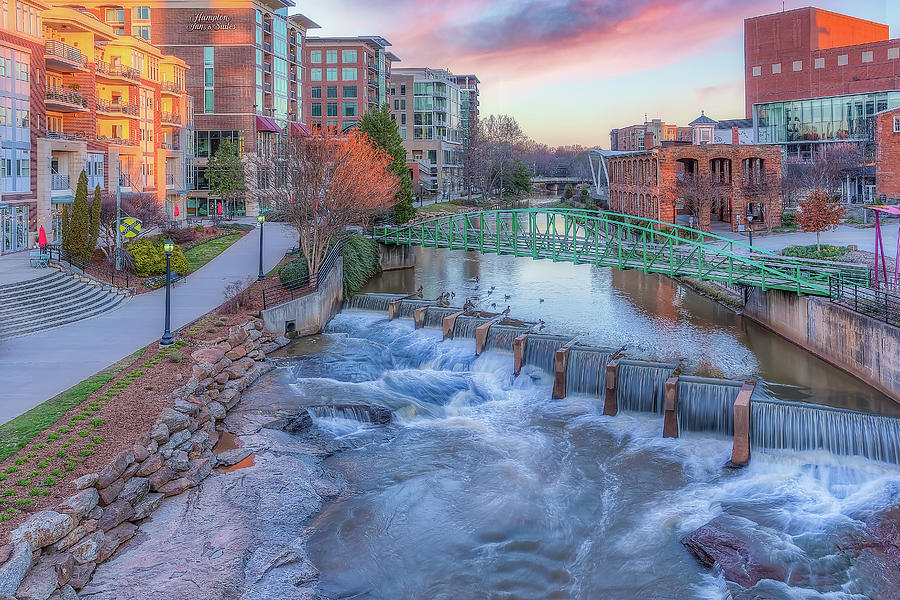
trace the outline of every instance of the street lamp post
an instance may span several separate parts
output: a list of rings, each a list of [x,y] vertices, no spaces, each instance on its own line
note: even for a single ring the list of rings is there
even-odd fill
[[[263,227],[265,220],[265,216],[261,214],[258,217],[260,232],[259,241],[260,239],[259,248],[259,267],[258,280],[263,281],[265,277],[263,270]]]
[[[170,330],[170,295],[171,273],[171,256],[174,249],[174,243],[170,236],[163,245],[166,256],[166,287],[165,310],[165,331],[160,343],[161,346],[170,346],[173,342],[173,337]]]
[[[749,238],[750,252],[752,253],[753,249],[752,247],[753,241],[752,228],[753,216],[752,214],[747,216],[748,227],[749,233]]]

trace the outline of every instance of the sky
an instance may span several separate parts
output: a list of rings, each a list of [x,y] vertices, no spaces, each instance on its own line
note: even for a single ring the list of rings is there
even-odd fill
[[[313,36],[381,35],[392,44],[391,51],[402,59],[397,66],[446,68],[457,74],[475,73],[481,81],[481,116],[502,113],[513,115],[529,137],[552,146],[578,144],[583,146],[609,148],[609,130],[655,118],[683,126],[704,111],[715,119],[744,118],[743,83],[743,18],[811,5],[811,0],[526,0],[295,0],[299,11],[322,27],[308,32]],[[900,36],[900,0],[818,0],[814,6],[890,25],[892,39]]]

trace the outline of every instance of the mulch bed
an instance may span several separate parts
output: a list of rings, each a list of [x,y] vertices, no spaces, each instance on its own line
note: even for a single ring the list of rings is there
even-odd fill
[[[173,404],[169,394],[191,378],[192,362],[190,354],[198,348],[211,345],[227,337],[229,326],[245,323],[261,306],[261,289],[278,281],[276,276],[254,284],[240,296],[240,306],[229,306],[228,302],[175,332],[176,344],[168,349],[160,349],[157,341],[149,346],[143,354],[117,376],[14,454],[0,464],[0,516],[7,519],[0,523],[0,537],[8,534],[32,513],[50,508],[77,491],[73,483],[77,477],[102,470],[119,451],[130,447],[155,421],[162,409]]]

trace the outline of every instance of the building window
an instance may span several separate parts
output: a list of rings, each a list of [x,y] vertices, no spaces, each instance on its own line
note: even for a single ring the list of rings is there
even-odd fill
[[[343,90],[342,98],[358,98],[358,90],[356,86],[343,86]]]
[[[893,132],[896,133],[900,133],[900,116],[895,116],[893,119]]]
[[[117,24],[124,24],[124,9],[107,8],[105,12],[106,18],[106,23]]]
[[[17,62],[16,64],[17,68],[16,79],[23,81],[29,81],[29,63]]]
[[[322,90],[321,86],[312,86],[311,89],[311,98],[316,99],[321,99],[322,97]]]
[[[338,96],[337,90],[337,86],[327,86],[326,93],[326,97],[329,98],[337,98]]]
[[[214,112],[214,90],[209,89],[204,91],[204,113],[210,113]]]
[[[322,81],[322,68],[314,68],[310,70],[310,77],[311,81]]]
[[[873,62],[873,51],[864,51],[863,53],[862,51],[861,62],[864,63],[869,63]]]
[[[401,113],[401,124],[405,125],[407,121],[407,117],[406,113]]]
[[[358,57],[357,50],[342,50],[342,63],[355,63],[358,61]]]
[[[311,116],[316,117],[322,117],[322,104],[317,102],[316,103],[312,103],[311,107]]]
[[[337,50],[327,50],[326,53],[326,62],[330,64],[337,63]]]
[[[17,176],[26,178],[30,176],[30,161],[29,157],[24,159],[17,159]]]
[[[406,138],[406,131],[407,131],[405,127],[403,127],[400,129],[400,133],[401,139],[405,140]]]
[[[400,100],[396,99],[394,101],[394,109],[395,111],[399,110],[399,101]]]
[[[320,64],[322,61],[322,52],[318,50],[314,50],[310,52],[310,62],[313,64]]]
[[[406,93],[406,85],[403,83],[401,83],[400,89],[400,93],[401,95],[405,95]]]
[[[342,68],[342,80],[347,81],[357,81],[357,68]]]
[[[824,57],[822,58],[816,58],[814,62],[814,68],[817,69],[821,69],[825,67],[825,59]]]
[[[326,68],[326,81],[337,81],[338,79],[337,68]]]
[[[214,47],[210,46],[204,46],[204,113],[210,113],[214,112]]]
[[[150,31],[150,26],[144,25],[139,26],[132,26],[132,35],[135,37],[139,37],[149,41],[151,36]]]
[[[30,121],[30,112],[27,110],[16,110],[16,126],[19,127],[25,128],[29,127]]]
[[[338,104],[335,102],[328,102],[327,105],[327,116],[332,117],[338,116]]]
[[[133,9],[134,20],[150,20],[150,6],[138,6]]]
[[[759,66],[755,66],[753,67],[752,68],[752,76],[760,76],[761,74],[761,67]]]
[[[772,74],[780,74],[781,72],[781,65],[780,63],[776,63],[772,65]]]
[[[889,60],[896,59],[900,58],[900,48],[889,48],[887,51],[887,57]]]
[[[405,98],[400,100],[400,109],[405,111],[406,109],[406,100]]]
[[[357,116],[357,107],[356,103],[343,103],[343,117],[353,117]]]
[[[802,71],[802,64],[803,66],[802,60],[797,60],[792,62],[792,68],[794,72],[801,71]]]
[[[844,66],[848,65],[849,58],[847,54],[842,54],[844,55],[839,55],[837,58],[837,62],[838,66]]]
[[[326,122],[326,126],[327,128],[332,130],[337,129],[338,122],[336,120],[334,121],[328,121]]]

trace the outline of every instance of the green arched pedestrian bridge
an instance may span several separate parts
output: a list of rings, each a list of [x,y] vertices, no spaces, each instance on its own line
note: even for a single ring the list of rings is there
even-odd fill
[[[669,223],[615,213],[570,209],[511,209],[470,212],[442,216],[410,225],[374,227],[373,238],[385,244],[446,248],[589,264],[722,282],[736,285],[785,290],[803,294],[829,296],[829,283],[868,285],[868,268],[862,265],[792,258],[754,249],[743,242]]]

